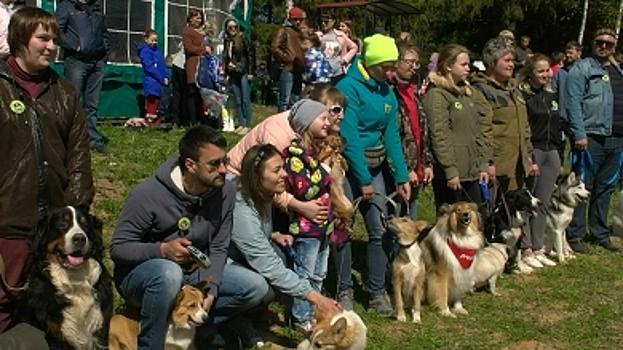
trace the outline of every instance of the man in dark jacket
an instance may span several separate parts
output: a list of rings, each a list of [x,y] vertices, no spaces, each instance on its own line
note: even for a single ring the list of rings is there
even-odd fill
[[[100,96],[104,75],[104,70],[111,46],[110,39],[101,7],[95,0],[66,0],[58,3],[55,15],[61,29],[61,36],[59,44],[64,49],[64,58],[65,76],[73,83],[82,99],[88,125],[91,150],[92,149],[100,153],[108,153],[101,133],[97,130],[97,115]]]
[[[225,137],[207,126],[198,126],[188,130],[179,143],[179,155],[168,159],[156,172],[154,176],[141,183],[131,191],[111,239],[111,257],[115,264],[114,279],[121,296],[129,303],[142,309],[141,329],[138,338],[139,350],[158,349],[164,344],[169,316],[176,295],[184,284],[194,284],[209,277],[210,282],[205,291],[204,309],[209,312],[211,323],[219,324],[260,304],[270,293],[268,289],[253,289],[258,285],[265,284],[255,279],[263,277],[239,265],[226,263],[232,228],[234,206],[236,194],[234,185],[225,178],[228,162]],[[203,252],[212,263],[209,267],[192,268],[192,261],[188,249],[191,245]]]
[[[272,55],[279,61],[281,70],[279,81],[279,85],[280,99],[277,111],[282,112],[288,110],[300,97],[302,89],[302,74],[304,70],[304,54],[300,45],[299,34],[302,21],[306,18],[305,12],[301,9],[297,7],[292,7],[289,12],[287,22],[275,34],[272,40],[270,51]]]

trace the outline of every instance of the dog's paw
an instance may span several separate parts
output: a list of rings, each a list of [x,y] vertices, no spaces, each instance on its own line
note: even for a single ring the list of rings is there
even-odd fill
[[[419,312],[414,311],[413,313],[412,311],[412,322],[416,324],[421,324],[421,313]]]
[[[453,309],[454,313],[458,315],[467,315],[469,314],[467,310],[462,307],[458,307],[458,308]]]
[[[456,318],[457,316],[448,309],[444,310],[440,310],[440,315],[445,317]]]
[[[493,296],[498,297],[502,296],[503,295],[496,290],[492,290],[491,293]]]
[[[396,316],[397,320],[397,321],[402,322],[406,322],[406,315],[404,314],[400,314]]]

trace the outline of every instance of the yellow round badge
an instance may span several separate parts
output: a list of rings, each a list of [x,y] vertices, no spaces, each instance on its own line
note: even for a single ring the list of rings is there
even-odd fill
[[[463,106],[462,105],[460,102],[455,102],[454,104],[454,108],[458,110],[462,110]]]
[[[610,80],[609,75],[604,75],[603,74],[602,79],[604,82],[608,82]]]
[[[191,220],[187,217],[181,217],[178,221],[177,223],[178,229],[182,231],[186,231],[190,228],[191,224]]]
[[[17,114],[23,114],[26,108],[25,105],[22,101],[18,100],[12,100],[9,105],[11,111]]]

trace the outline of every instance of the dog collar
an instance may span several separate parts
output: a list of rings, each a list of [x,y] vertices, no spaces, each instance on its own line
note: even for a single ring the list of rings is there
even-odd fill
[[[449,239],[448,238],[447,243],[449,247],[463,269],[468,269],[472,265],[474,258],[475,254],[477,253],[477,249],[472,249],[460,248]]]
[[[413,240],[414,241],[408,244],[403,244],[399,242],[397,243],[401,246],[400,247],[407,249],[411,247],[412,246],[417,243],[417,237]]]

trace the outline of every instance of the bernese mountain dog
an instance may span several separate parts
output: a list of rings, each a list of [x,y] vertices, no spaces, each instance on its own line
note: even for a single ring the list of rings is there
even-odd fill
[[[49,215],[42,217],[28,240],[31,251],[31,262],[28,272],[28,288],[25,293],[19,313],[21,320],[38,328],[46,333],[46,338],[51,350],[98,350],[107,348],[108,329],[113,307],[112,278],[103,263],[102,222],[82,209],[68,206],[50,211]]]

